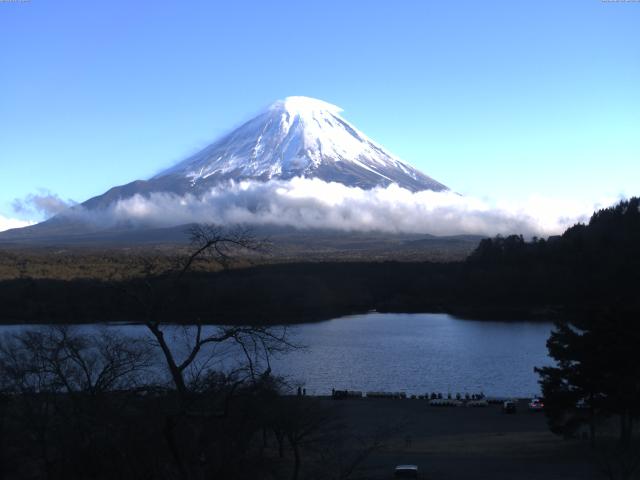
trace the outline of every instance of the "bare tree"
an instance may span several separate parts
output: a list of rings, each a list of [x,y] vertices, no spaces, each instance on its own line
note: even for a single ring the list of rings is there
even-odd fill
[[[115,444],[113,419],[121,412],[121,391],[133,389],[144,377],[151,360],[151,352],[145,343],[122,335],[106,328],[98,332],[82,333],[77,329],[66,327],[49,327],[5,335],[0,342],[0,376],[3,390],[11,404],[11,421],[14,426],[15,443],[19,445],[21,438],[28,447],[17,457],[27,464],[40,464],[46,478],[56,478],[71,471],[83,477],[89,472],[105,467],[104,446]]]
[[[189,390],[189,380],[187,374],[206,347],[225,343],[236,345],[242,353],[246,361],[247,378],[254,379],[258,373],[270,369],[269,359],[272,354],[295,347],[287,339],[287,330],[283,327],[278,328],[258,325],[204,327],[200,321],[183,332],[188,344],[186,352],[179,352],[167,339],[167,326],[160,314],[164,303],[169,300],[178,301],[170,296],[157,295],[148,277],[145,284],[151,300],[146,302],[146,318],[144,323],[155,339],[161,351],[173,383],[180,398],[184,400]],[[258,239],[246,227],[227,230],[215,225],[196,225],[188,230],[191,240],[192,252],[184,259],[177,264],[173,274],[173,292],[178,291],[180,284],[197,261],[213,262],[223,269],[228,268],[232,259],[239,254],[263,252],[269,243]],[[208,324],[215,321],[216,312],[211,312],[211,318],[206,319]]]
[[[167,409],[164,418],[163,434],[168,450],[181,478],[195,478],[203,473],[199,464],[203,445],[210,441],[219,424],[218,411],[213,411],[211,407],[203,409],[198,406],[203,379],[210,379],[214,364],[220,359],[224,350],[233,350],[237,358],[242,358],[241,365],[224,377],[225,386],[222,396],[224,403],[223,416],[229,415],[230,398],[246,382],[254,385],[271,372],[270,359],[272,355],[296,347],[288,341],[286,328],[251,324],[227,326],[216,325],[217,312],[214,305],[205,319],[200,319],[194,324],[181,327],[182,345],[171,339],[177,328],[167,321],[164,312],[184,300],[181,296],[194,278],[186,275],[197,266],[212,266],[224,270],[230,268],[232,260],[242,255],[254,255],[265,250],[267,243],[254,237],[249,230],[240,228],[229,230],[213,225],[196,225],[188,231],[191,237],[191,251],[187,256],[177,260],[173,270],[166,272],[155,272],[155,265],[149,264],[139,292],[132,294],[144,310],[144,324],[157,344],[176,392],[177,404],[175,410]]]
[[[45,392],[74,394],[79,393],[95,395],[99,393],[121,389],[130,388],[151,364],[151,352],[143,342],[106,329],[90,334],[79,333],[76,329],[66,326],[52,326],[45,328],[30,330],[4,337],[0,343],[0,371],[5,389],[13,393],[36,393]]]
[[[265,253],[271,245],[267,240],[257,238],[248,227],[238,227],[228,230],[216,225],[206,224],[200,224],[191,227],[187,231],[191,240],[192,252],[181,265],[179,279],[189,270],[197,259],[207,259],[212,260],[223,268],[228,268],[231,262],[238,254],[257,253]]]

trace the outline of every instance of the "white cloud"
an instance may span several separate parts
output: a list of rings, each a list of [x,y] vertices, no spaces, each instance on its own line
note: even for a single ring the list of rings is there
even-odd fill
[[[394,185],[366,190],[337,183],[329,183],[316,179],[295,178],[289,181],[276,180],[268,182],[247,181],[215,187],[201,197],[163,193],[154,193],[147,197],[139,195],[119,201],[107,208],[96,212],[77,207],[62,213],[107,226],[124,222],[152,226],[171,226],[194,222],[203,222],[223,224],[266,224],[288,226],[304,229],[313,228],[328,228],[346,231],[372,231],[426,233],[438,235],[469,234],[487,235],[521,233],[528,236],[557,234],[576,222],[587,220],[595,208],[614,202],[615,198],[599,204],[533,197],[521,204],[502,204],[463,196],[450,192],[412,192]]]
[[[0,214],[0,232],[11,229],[15,228],[19,228],[31,225],[33,224],[33,222],[10,218],[5,217]]]

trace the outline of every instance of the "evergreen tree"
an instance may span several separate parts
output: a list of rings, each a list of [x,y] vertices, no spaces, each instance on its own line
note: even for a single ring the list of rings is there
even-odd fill
[[[592,439],[595,438],[596,420],[617,416],[620,422],[619,439],[622,444],[627,444],[631,441],[634,421],[640,416],[640,354],[637,349],[640,344],[640,324],[632,313],[616,307],[585,315],[571,321],[557,324],[547,343],[550,356],[556,360],[556,366],[537,368],[544,397],[547,415],[551,429],[556,433],[570,435],[581,425],[586,423],[590,425]]]

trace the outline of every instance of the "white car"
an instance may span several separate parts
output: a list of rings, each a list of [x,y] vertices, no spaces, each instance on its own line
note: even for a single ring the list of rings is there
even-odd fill
[[[502,412],[508,414],[515,414],[517,410],[517,405],[515,401],[511,400],[508,400],[503,402],[502,407]]]
[[[529,410],[536,411],[542,411],[544,408],[544,404],[542,400],[537,398],[534,398],[529,402],[528,407],[529,405]]]
[[[398,465],[395,469],[394,478],[414,478],[414,479],[418,478],[418,465]]]

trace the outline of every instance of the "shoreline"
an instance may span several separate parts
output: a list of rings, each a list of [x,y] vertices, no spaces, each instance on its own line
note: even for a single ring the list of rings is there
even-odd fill
[[[244,315],[226,312],[218,316],[219,320],[200,321],[188,320],[180,322],[176,321],[163,321],[165,325],[186,326],[195,326],[199,324],[203,326],[236,326],[241,325],[264,326],[290,326],[305,325],[371,314],[408,315],[433,314],[445,314],[460,320],[480,322],[486,321],[512,323],[547,323],[562,320],[565,316],[555,307],[507,307],[495,308],[460,306],[449,308],[417,309],[413,308],[401,309],[374,309],[346,310],[306,316],[302,318],[290,312],[291,319],[282,321],[282,312],[276,321],[267,321],[263,319],[253,322],[244,322]],[[26,318],[18,319],[0,318],[0,325],[8,326],[15,325],[40,325],[44,326],[63,325],[89,325],[94,324],[117,325],[144,325],[144,321],[131,319],[121,320],[93,319],[83,319],[73,318],[62,320]]]

